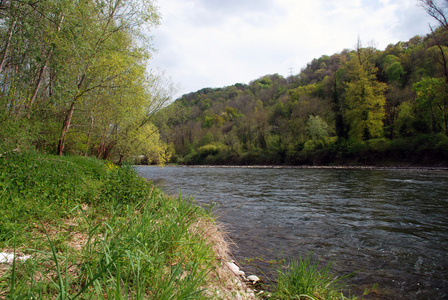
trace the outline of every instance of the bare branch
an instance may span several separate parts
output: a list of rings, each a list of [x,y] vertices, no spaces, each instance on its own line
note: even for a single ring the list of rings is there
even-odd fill
[[[448,21],[446,16],[447,14],[446,8],[445,8],[441,5],[439,5],[432,0],[419,0],[420,6],[424,8],[428,14],[429,15],[440,23],[440,25],[444,27],[447,31],[448,29]],[[445,6],[447,5],[448,1],[446,0],[445,1]]]

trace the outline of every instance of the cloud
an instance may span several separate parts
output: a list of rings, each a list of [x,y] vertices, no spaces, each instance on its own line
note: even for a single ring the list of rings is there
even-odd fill
[[[163,18],[161,27],[154,31],[154,45],[158,50],[150,66],[157,66],[165,70],[183,89],[178,93],[192,92],[205,87],[220,87],[240,82],[246,83],[266,74],[278,73],[287,77],[291,66],[296,74],[313,59],[325,54],[330,55],[346,48],[353,48],[359,36],[364,42],[375,41],[378,48],[383,49],[389,44],[408,39],[417,34],[422,35],[427,33],[430,19],[416,1],[402,0],[381,0],[373,1],[351,0],[344,1],[328,0],[302,1],[288,0],[160,0],[159,4]]]

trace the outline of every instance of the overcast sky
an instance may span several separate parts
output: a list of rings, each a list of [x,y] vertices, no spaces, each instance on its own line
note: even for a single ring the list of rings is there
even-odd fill
[[[157,51],[150,63],[150,67],[163,70],[179,88],[176,97],[207,87],[222,87],[240,83],[247,83],[264,75],[277,73],[286,77],[291,73],[296,74],[310,61],[323,55],[331,55],[346,49],[353,49],[359,36],[363,43],[367,44],[372,41],[378,49],[383,50],[389,44],[407,40],[416,35],[426,35],[429,31],[428,23],[435,24],[418,5],[416,0],[224,0],[157,0],[162,15],[161,26],[152,31],[154,47]]]

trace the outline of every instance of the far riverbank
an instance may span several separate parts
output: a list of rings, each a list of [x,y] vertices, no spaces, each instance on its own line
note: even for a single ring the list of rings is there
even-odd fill
[[[352,170],[416,170],[421,170],[444,171],[448,171],[448,167],[414,166],[377,166],[357,165],[353,166],[349,165],[324,165],[320,166],[306,165],[297,166],[275,165],[189,165],[167,164],[166,167],[180,167],[203,168],[241,168],[264,169],[326,169],[345,170],[343,169]],[[140,166],[147,166],[145,165],[137,165]]]

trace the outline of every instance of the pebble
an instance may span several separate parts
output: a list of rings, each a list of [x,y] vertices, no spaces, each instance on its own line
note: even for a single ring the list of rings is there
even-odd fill
[[[259,277],[255,275],[251,275],[246,278],[254,284],[258,282],[259,281],[260,281]]]
[[[12,264],[14,260],[14,254],[10,253],[0,252],[0,263]],[[15,260],[18,261],[24,261],[30,258],[32,257],[29,255],[27,255],[20,257],[16,255]]]
[[[240,269],[235,263],[231,262],[227,262],[227,265],[232,272],[236,275],[243,276],[246,274],[242,271]]]

